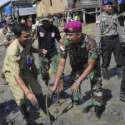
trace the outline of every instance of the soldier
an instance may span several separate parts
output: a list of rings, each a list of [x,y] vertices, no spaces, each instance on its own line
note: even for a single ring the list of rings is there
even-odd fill
[[[116,71],[121,71],[119,70],[121,66],[121,61],[120,44],[118,32],[119,25],[117,16],[113,12],[113,4],[111,0],[103,0],[102,7],[102,11],[103,11],[99,16],[97,19],[96,23],[97,25],[98,30],[97,35],[99,39],[99,41],[101,40],[102,59],[102,71],[104,79],[109,79],[109,77],[108,68],[110,63],[112,52],[113,52],[115,58],[116,64],[118,70]]]
[[[32,28],[33,22],[31,17],[29,17],[25,20],[27,21],[25,22],[28,29],[32,31]]]
[[[16,36],[16,38],[10,45],[7,49],[7,50],[3,65],[3,74],[5,78],[5,79],[8,84],[17,104],[21,109],[24,113],[25,112],[26,117],[28,117],[29,121],[28,121],[30,125],[35,125],[36,122],[39,122],[34,120],[40,117],[37,112],[37,114],[38,116],[35,115],[41,105],[42,105],[42,99],[41,101],[42,94],[41,87],[38,83],[36,79],[35,80],[34,75],[32,72],[33,61],[32,54],[30,50],[32,43],[30,43],[31,41],[30,35],[27,29],[24,25],[16,25],[14,29],[14,32]],[[40,112],[41,114],[41,109]],[[35,114],[33,114],[34,112]],[[33,117],[30,117],[31,116]]]
[[[50,89],[54,92],[58,91],[58,90],[60,86],[60,82],[64,69],[67,56],[68,55],[69,55],[71,67],[72,69],[71,76],[72,80],[72,84],[71,89],[73,93],[73,102],[76,102],[74,103],[79,104],[80,98],[79,96],[81,83],[88,77],[90,78],[91,84],[91,89],[94,90],[98,89],[95,87],[99,86],[97,87],[101,86],[97,83],[99,79],[100,75],[98,71],[97,70],[98,67],[97,62],[98,56],[97,52],[96,43],[91,37],[87,35],[82,33],[82,25],[80,21],[71,21],[67,23],[64,29],[64,30],[66,34],[63,40],[62,41],[62,45],[60,48],[60,58],[56,76],[55,79],[55,81],[53,87]]]
[[[56,70],[58,62],[59,55],[58,54],[56,46],[56,40],[58,43],[61,37],[58,29],[58,28],[52,24],[51,19],[49,16],[44,16],[46,17],[42,17],[41,22],[41,23],[37,28],[38,43],[39,49],[41,49],[43,53],[43,55],[39,55],[40,63],[40,72],[42,76],[43,81],[44,80],[47,80],[49,77],[48,72],[50,67],[52,74],[56,72]]]
[[[13,31],[14,23],[10,20],[8,20],[7,23],[7,34],[6,32],[4,43],[5,47],[8,47],[13,40],[15,39],[15,35]]]

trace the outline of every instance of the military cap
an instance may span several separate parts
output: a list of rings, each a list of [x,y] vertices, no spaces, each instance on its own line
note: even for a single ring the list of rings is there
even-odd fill
[[[102,5],[112,5],[113,3],[113,1],[111,0],[102,0]]]
[[[44,14],[40,17],[37,19],[41,22],[45,20],[50,21],[51,19],[51,15],[47,13],[45,14]]]
[[[73,21],[69,21],[64,27],[64,32],[81,32],[82,30],[82,25],[80,21],[72,20]]]

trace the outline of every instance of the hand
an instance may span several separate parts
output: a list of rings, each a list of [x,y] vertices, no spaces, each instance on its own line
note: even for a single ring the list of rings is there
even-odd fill
[[[45,49],[39,49],[39,54],[44,55],[46,55],[48,51]]]
[[[76,83],[73,83],[73,85],[71,87],[72,92],[79,92],[80,90],[80,84]]]
[[[50,87],[50,90],[53,92],[55,92],[57,87],[54,85]]]
[[[27,99],[33,104],[31,105],[37,106],[38,104],[37,100],[35,96],[32,92],[28,92],[26,95]]]
[[[42,49],[42,53],[45,55],[46,55],[48,51],[46,49]]]
[[[59,47],[63,52],[65,50],[65,46],[64,45],[60,43],[59,46]]]
[[[50,88],[51,91],[54,92],[59,92],[63,91],[64,87],[63,89],[63,80],[60,80],[60,83],[56,86],[55,84],[51,87]]]
[[[60,80],[60,82],[57,87],[56,92],[62,92],[64,89],[64,84],[63,80]]]
[[[4,44],[5,48],[7,48],[10,44],[10,42],[8,42]]]

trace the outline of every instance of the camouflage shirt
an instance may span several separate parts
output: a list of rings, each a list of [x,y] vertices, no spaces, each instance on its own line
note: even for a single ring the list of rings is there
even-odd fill
[[[102,36],[107,36],[118,35],[118,30],[119,26],[118,19],[116,14],[108,14],[104,12],[102,12],[98,17],[96,21],[96,24],[100,24],[98,25],[99,29],[98,27],[99,31],[98,29],[97,34],[100,34]],[[99,32],[101,33],[98,33]]]
[[[5,34],[7,35],[5,36],[7,41],[13,41],[15,38],[15,34],[13,32],[9,31]]]
[[[66,59],[67,57],[67,55],[69,55],[71,67],[72,67],[72,71],[76,72],[79,71],[83,70],[86,66],[87,62],[88,64],[88,59],[91,59],[96,60],[98,57],[96,45],[96,42],[88,36],[84,34],[82,34],[80,42],[76,43],[77,44],[72,44],[71,42],[64,38],[64,43],[63,47],[60,47],[60,54],[62,58]]]

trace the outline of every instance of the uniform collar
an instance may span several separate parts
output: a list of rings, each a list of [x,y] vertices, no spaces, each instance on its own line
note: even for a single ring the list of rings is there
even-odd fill
[[[16,39],[16,41],[19,47],[20,52],[22,52],[24,49],[20,43],[18,39]]]

